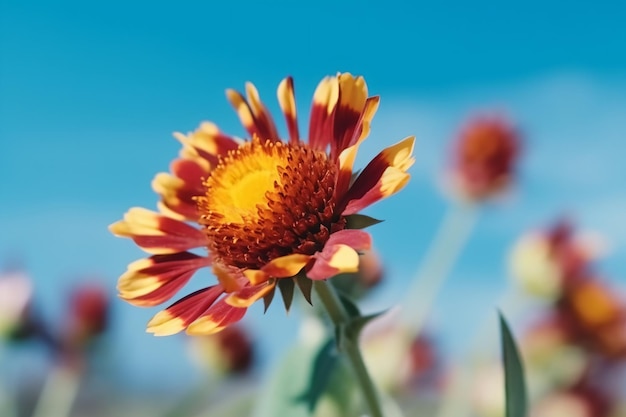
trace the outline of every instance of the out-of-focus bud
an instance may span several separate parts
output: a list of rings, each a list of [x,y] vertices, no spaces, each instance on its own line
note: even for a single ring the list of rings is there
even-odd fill
[[[430,337],[424,336],[415,336],[413,332],[398,320],[398,311],[394,310],[368,323],[363,332],[361,346],[366,364],[372,378],[383,391],[391,392],[416,387],[438,388],[439,377],[438,358],[435,345]]]
[[[573,390],[557,392],[545,397],[540,401],[536,405],[532,410],[531,417],[553,417],[557,416],[570,417],[608,417],[611,405],[597,393],[585,388],[581,388]]]
[[[582,236],[574,236],[573,229],[570,223],[565,221],[559,221],[547,231],[530,233],[522,237],[515,245],[510,256],[510,267],[512,275],[526,292],[534,296],[551,300],[558,298],[561,294],[564,286],[586,274],[589,264],[597,254],[596,243]]]
[[[610,358],[626,358],[626,307],[621,299],[608,287],[598,279],[588,277],[567,288],[558,304],[558,308],[562,315],[568,318],[580,344]]]
[[[75,287],[70,294],[68,308],[68,314],[66,324],[66,331],[67,343],[74,348],[83,346],[89,343],[106,330],[108,325],[110,300],[107,291],[102,287],[93,283],[87,283]]]
[[[25,273],[20,271],[7,272],[0,276],[0,338],[14,339],[28,337],[31,330],[30,311],[33,290],[31,281]]]
[[[345,294],[352,298],[361,298],[371,289],[378,285],[383,280],[384,274],[384,269],[379,256],[373,248],[364,252],[360,255],[358,271],[355,273],[349,273],[341,274],[333,278],[332,282],[335,287]]]
[[[462,130],[453,148],[451,174],[451,185],[453,194],[463,199],[473,201],[482,201],[506,189],[513,180],[515,167],[520,151],[520,140],[517,132],[505,119],[497,117],[483,117],[473,118]]]
[[[546,318],[529,329],[521,341],[521,348],[525,363],[529,389],[532,397],[538,398],[555,389],[573,386],[583,379],[590,364],[590,357],[584,349],[573,342],[571,331],[568,324],[563,317],[556,315]]]
[[[199,364],[211,372],[215,373],[221,376],[244,373],[250,369],[253,362],[254,353],[252,343],[248,334],[239,326],[229,326],[218,333],[207,336],[196,336],[189,339],[192,354]]]

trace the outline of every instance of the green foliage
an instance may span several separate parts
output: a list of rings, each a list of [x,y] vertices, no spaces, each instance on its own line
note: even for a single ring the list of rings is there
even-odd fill
[[[310,412],[314,411],[318,401],[323,394],[337,366],[339,360],[339,356],[333,339],[329,339],[320,349],[313,362],[313,367],[309,383],[305,391],[296,399],[299,401],[305,401]]]
[[[358,416],[361,405],[357,400],[358,398],[353,375],[345,362],[338,357],[334,360],[331,355],[337,355],[333,340],[327,340],[322,343],[311,345],[299,344],[288,351],[274,368],[269,379],[265,383],[251,417],[274,417],[278,416],[301,417],[317,416],[322,417],[337,417]],[[321,365],[321,369],[316,369]]]
[[[502,314],[499,313],[501,336],[501,340],[505,378],[506,417],[527,417],[528,404],[527,393],[525,383],[523,366],[520,358],[520,354],[508,325]]]

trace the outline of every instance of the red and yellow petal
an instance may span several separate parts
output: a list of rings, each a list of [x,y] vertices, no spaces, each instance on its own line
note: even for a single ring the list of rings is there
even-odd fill
[[[213,123],[207,122],[203,122],[196,130],[185,135],[178,132],[174,133],[174,137],[181,142],[184,146],[181,154],[184,158],[191,159],[195,157],[203,159],[209,162],[212,167],[218,164],[218,156],[225,155],[230,151],[235,149],[240,145],[235,139],[221,132],[217,126]]]
[[[235,292],[243,288],[247,285],[248,281],[246,278],[238,268],[226,266],[219,264],[214,264],[213,267],[213,272],[216,276],[219,282],[227,293]]]
[[[279,136],[275,125],[272,118],[264,104],[261,101],[257,90],[252,83],[246,83],[246,88],[247,100],[237,91],[230,89],[226,91],[227,98],[237,113],[243,126],[247,130],[251,137],[257,136],[262,139],[266,139],[279,140]]]
[[[370,98],[368,108],[366,107],[368,90],[365,81],[362,76],[354,77],[348,73],[338,75],[339,91],[338,101],[333,116],[333,126],[332,139],[330,153],[331,158],[335,158],[346,148],[354,144],[361,137],[363,121],[362,115],[367,114],[369,118],[367,121],[368,128],[378,103],[378,98]]]
[[[206,236],[199,230],[183,222],[143,208],[133,207],[124,215],[124,219],[109,226],[109,230],[115,235],[121,237],[129,237],[146,252],[154,254],[167,254],[185,251],[189,249],[206,246]]]
[[[318,85],[315,91],[310,115],[309,132],[309,144],[312,148],[324,151],[330,142],[333,126],[333,120],[331,116],[336,106],[339,95],[339,83],[337,77],[327,76]]]
[[[291,143],[296,143],[300,140],[297,122],[297,111],[295,97],[293,79],[289,77],[283,79],[279,85],[277,92],[278,102],[285,117]]]
[[[258,285],[248,286],[236,292],[229,294],[225,299],[226,303],[234,307],[245,308],[250,307],[255,302],[263,297],[275,288],[276,284],[276,279],[272,279]]]
[[[294,276],[308,263],[311,258],[311,255],[299,254],[292,254],[273,259],[259,270],[247,269],[243,273],[253,286],[266,281],[272,278],[285,278]]]
[[[160,304],[174,296],[189,280],[197,270],[211,264],[211,260],[207,257],[200,256],[187,252],[165,255],[156,255],[133,262],[128,267],[126,272],[120,277],[117,287],[121,297],[133,305],[142,306],[152,306]]]
[[[360,174],[343,197],[341,207],[345,207],[342,212],[343,215],[354,214],[375,202],[394,194],[405,186],[411,176],[406,172],[415,161],[412,155],[415,137],[409,137],[404,140],[384,150],[373,159]]]
[[[187,327],[187,334],[194,335],[207,335],[216,333],[222,330],[226,327],[237,322],[243,318],[247,310],[246,308],[242,308],[234,307],[226,303],[225,299],[221,299],[207,310],[207,311],[194,321]]]
[[[315,261],[312,266],[307,272],[307,277],[313,280],[322,280],[327,279],[342,273],[358,272],[359,258],[358,253],[350,246],[343,244],[327,245],[322,252],[314,255]]]
[[[207,311],[215,302],[219,296],[223,293],[223,289],[218,285],[199,290],[183,298],[157,314],[151,319],[147,326],[147,332],[152,333],[156,336],[165,336],[175,334],[185,329],[201,315]]]

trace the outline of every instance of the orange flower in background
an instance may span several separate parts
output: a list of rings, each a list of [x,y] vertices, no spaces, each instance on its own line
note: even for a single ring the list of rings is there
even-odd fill
[[[559,302],[558,307],[561,314],[569,320],[570,325],[582,344],[601,354],[611,358],[626,359],[626,303],[608,286],[599,279],[591,276],[581,279],[567,288]]]
[[[203,123],[194,133],[174,135],[183,145],[179,158],[171,164],[171,173],[157,174],[152,187],[160,195],[159,212],[132,207],[121,220],[109,228],[117,236],[128,237],[152,256],[130,264],[126,273],[121,276],[118,285],[121,297],[136,306],[154,306],[171,299],[199,268],[211,267],[219,283],[186,296],[156,315],[148,324],[148,331],[158,335],[170,335],[185,329],[190,334],[212,334],[241,319],[250,305],[262,298],[269,304],[278,285],[292,288],[298,283],[306,295],[310,290],[310,280],[323,280],[344,272],[357,272],[359,264],[359,252],[370,248],[371,238],[367,232],[350,228],[352,216],[371,204],[399,191],[409,180],[408,169],[414,161],[412,154],[414,138],[410,137],[382,151],[356,176],[352,169],[358,148],[367,135],[379,101],[379,97],[368,97],[365,79],[347,74],[322,79],[314,94],[307,143],[299,134],[292,78],[283,79],[278,88],[278,100],[287,124],[289,141],[281,140],[273,120],[252,84],[246,84],[247,98],[231,89],[226,94],[251,138],[247,142],[224,134],[213,123]],[[193,248],[208,248],[206,256],[189,252]]]
[[[478,201],[488,198],[508,187],[513,179],[515,164],[518,158],[520,150],[520,139],[514,128],[504,119],[493,117],[479,117],[469,121],[460,134],[453,148],[452,175],[452,186],[455,193],[466,199]]]

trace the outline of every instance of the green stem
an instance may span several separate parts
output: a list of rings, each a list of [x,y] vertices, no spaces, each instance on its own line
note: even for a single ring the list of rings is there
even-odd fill
[[[404,312],[407,324],[415,335],[419,335],[438,293],[455,263],[470,235],[477,218],[478,209],[472,205],[453,205],[447,211],[433,242],[429,248],[407,293]]]
[[[357,341],[351,340],[342,345],[342,351],[346,356],[351,364],[370,411],[372,417],[383,417],[382,409],[379,396],[376,388],[368,372],[362,357]],[[340,327],[345,325],[349,322],[350,318],[333,287],[325,281],[314,281],[314,287],[331,320],[336,327]]]
[[[80,371],[69,367],[57,366],[50,371],[38,400],[37,404],[33,413],[33,417],[66,417],[70,415],[73,404],[77,396],[80,385]]]

